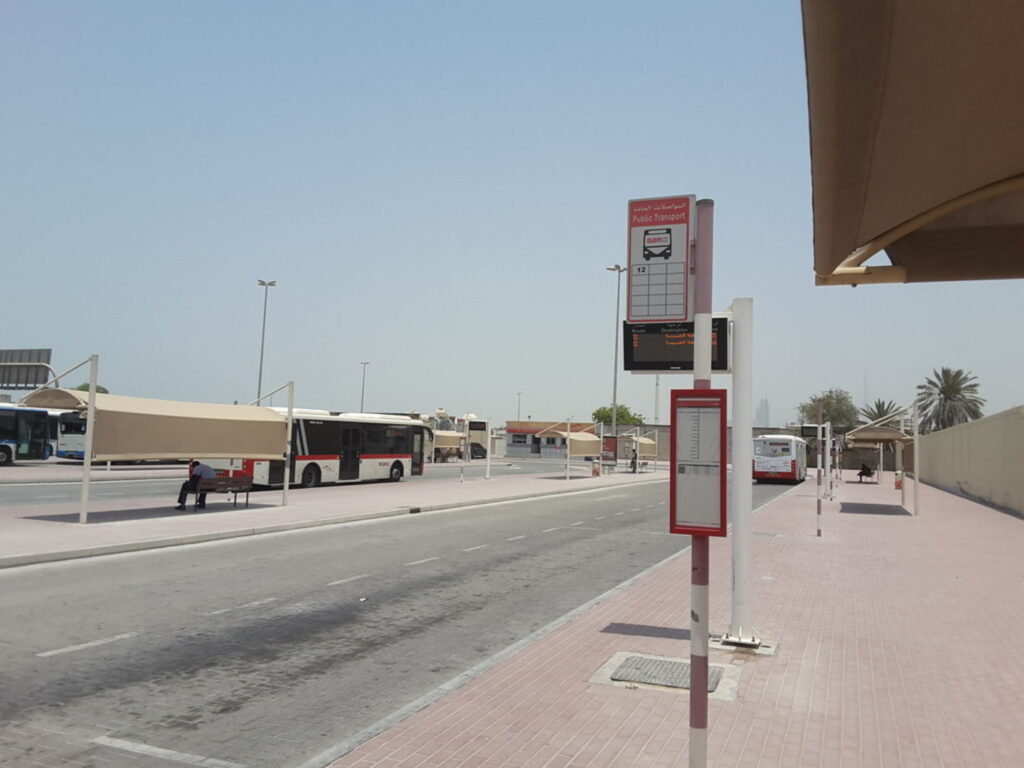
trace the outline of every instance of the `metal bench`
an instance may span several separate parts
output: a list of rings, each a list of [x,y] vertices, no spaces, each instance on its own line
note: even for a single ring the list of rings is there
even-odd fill
[[[237,507],[238,493],[245,492],[245,507],[248,508],[249,494],[253,484],[253,478],[249,476],[236,476],[234,477],[218,477],[201,479],[197,488],[193,493],[193,509],[197,509],[199,494],[204,493],[233,493],[233,505]]]

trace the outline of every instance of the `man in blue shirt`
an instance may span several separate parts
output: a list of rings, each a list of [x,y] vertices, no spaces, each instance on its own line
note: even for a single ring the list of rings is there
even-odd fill
[[[176,510],[186,510],[186,503],[188,494],[197,490],[201,479],[216,477],[216,471],[207,465],[203,464],[197,460],[190,461],[190,475],[188,480],[182,484],[179,494]],[[205,508],[206,496],[206,492],[200,492],[197,498],[196,509]]]

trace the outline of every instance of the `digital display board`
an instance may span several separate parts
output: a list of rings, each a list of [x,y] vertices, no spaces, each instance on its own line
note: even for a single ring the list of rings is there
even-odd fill
[[[638,324],[623,322],[623,352],[624,370],[638,372],[692,371],[694,350],[694,323],[652,323]],[[730,370],[729,359],[729,319],[725,317],[713,317],[711,353],[712,359],[712,371],[726,372]]]

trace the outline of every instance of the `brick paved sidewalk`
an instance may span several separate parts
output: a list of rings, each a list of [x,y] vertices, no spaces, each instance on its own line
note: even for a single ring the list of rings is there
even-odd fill
[[[890,485],[847,483],[838,486],[836,501],[824,503],[823,537],[817,537],[813,478],[754,514],[753,570],[755,633],[776,645],[774,656],[712,650],[710,662],[739,674],[734,700],[711,699],[708,750],[712,766],[1024,766],[1024,668],[1013,641],[1024,636],[1024,521],[930,487],[921,488],[921,515],[900,514],[899,493]],[[688,694],[591,682],[602,665],[621,652],[688,658],[689,556],[685,552],[438,701],[338,759],[333,768],[425,768],[429,766],[663,767],[688,765]],[[726,630],[730,613],[730,543],[712,540],[711,631]]]

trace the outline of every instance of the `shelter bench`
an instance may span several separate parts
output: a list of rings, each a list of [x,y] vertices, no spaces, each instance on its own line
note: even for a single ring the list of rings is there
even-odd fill
[[[249,503],[249,493],[253,484],[253,478],[249,476],[235,476],[233,477],[218,477],[201,479],[193,496],[193,507],[195,511],[200,493],[233,493],[233,505],[237,507],[238,494],[244,492],[246,509]]]
[[[639,465],[639,470],[640,472],[644,472],[648,470],[649,466],[649,462],[647,461],[641,461]]]
[[[874,476],[874,472],[871,468],[863,467],[857,474],[860,483],[865,478],[870,478]]]

